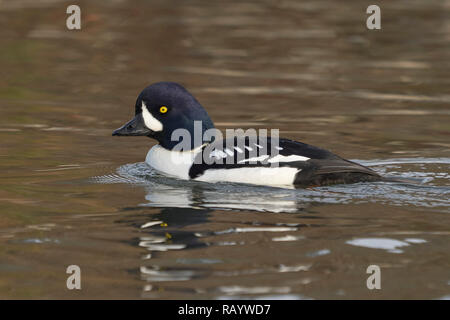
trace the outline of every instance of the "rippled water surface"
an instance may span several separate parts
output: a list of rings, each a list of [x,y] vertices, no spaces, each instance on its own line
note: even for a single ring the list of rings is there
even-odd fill
[[[409,298],[441,299],[450,296],[450,89],[450,0],[382,2],[382,31],[368,31],[365,26],[367,1],[348,1],[344,7],[336,1],[236,1],[227,5],[205,1],[79,1],[82,11],[82,31],[67,31],[65,24],[67,2],[58,0],[44,1],[0,1],[0,298],[78,298],[213,299],[254,298],[292,299]],[[382,174],[410,179],[411,183],[371,183],[304,189],[295,189],[180,181],[159,175],[142,162],[153,141],[146,138],[113,138],[110,133],[133,115],[136,96],[145,85],[163,80],[180,82],[190,90],[207,109],[218,128],[278,128],[282,136],[316,145],[368,166]],[[66,290],[67,266],[74,264],[82,269],[82,291]],[[367,290],[367,266],[378,265],[382,273],[381,290]]]

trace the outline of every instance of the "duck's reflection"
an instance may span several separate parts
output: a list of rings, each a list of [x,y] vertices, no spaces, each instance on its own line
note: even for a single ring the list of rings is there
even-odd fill
[[[177,260],[175,264],[173,262],[168,265],[158,260],[160,254],[168,251],[189,249],[203,247],[209,244],[204,242],[192,232],[182,230],[185,227],[208,222],[208,217],[211,210],[200,208],[189,208],[186,204],[186,198],[181,195],[176,196],[172,193],[166,193],[158,189],[154,197],[159,201],[155,203],[155,207],[162,207],[162,201],[166,201],[172,205],[176,203],[179,207],[162,208],[158,213],[154,213],[149,216],[149,219],[139,226],[144,234],[139,237],[139,246],[145,248],[148,252],[142,256],[142,262],[139,270],[141,279],[145,282],[142,293],[142,297],[147,298],[154,298],[159,297],[161,290],[167,290],[163,283],[185,281],[201,276],[201,269],[187,267],[188,263],[181,263]],[[147,200],[151,192],[146,195]],[[158,262],[155,262],[155,257]]]
[[[296,200],[289,190],[243,186],[219,185],[214,185],[199,183],[188,183],[175,180],[166,180],[152,179],[146,187],[145,202],[139,206],[162,208],[158,213],[153,213],[150,218],[139,226],[146,234],[140,237],[139,246],[146,248],[149,252],[143,256],[143,260],[140,270],[141,277],[146,283],[143,289],[143,297],[152,298],[161,296],[159,290],[178,290],[182,288],[187,291],[185,286],[172,285],[168,287],[164,283],[171,282],[176,283],[204,277],[213,272],[207,265],[223,262],[217,259],[209,257],[189,257],[177,258],[176,263],[160,264],[160,258],[163,252],[196,248],[207,246],[239,246],[244,243],[229,241],[209,240],[223,234],[260,231],[271,232],[297,231],[296,225],[267,225],[261,226],[251,225],[247,227],[233,228],[219,231],[203,230],[199,227],[193,228],[194,225],[206,225],[213,210],[236,210],[292,213],[302,211],[306,206]],[[184,231],[188,229],[197,231]]]
[[[223,184],[216,184],[216,185],[190,181],[181,183],[175,179],[173,182],[160,183],[153,181],[146,188],[147,193],[145,197],[146,202],[141,204],[141,206],[182,208],[232,210],[246,210],[279,213],[295,213],[304,210],[308,204],[299,202],[294,190],[276,188],[252,186]]]
[[[296,197],[298,191],[288,189],[228,184],[214,184],[192,181],[182,181],[161,176],[144,165],[136,164],[132,166],[124,166],[119,171],[120,176],[113,176],[114,180],[125,179],[129,182],[143,184],[146,192],[144,201],[138,207],[161,208],[157,210],[150,210],[144,221],[142,214],[133,219],[142,234],[139,238],[138,245],[148,251],[141,256],[140,276],[145,282],[143,289],[143,297],[150,298],[161,297],[161,289],[165,292],[169,290],[185,291],[190,289],[181,283],[191,280],[212,276],[230,276],[238,272],[246,273],[279,272],[276,266],[274,270],[261,269],[234,271],[230,273],[225,269],[210,266],[224,264],[220,256],[202,256],[199,250],[193,255],[183,254],[184,250],[203,247],[236,246],[242,248],[253,236],[237,236],[233,234],[261,232],[275,232],[273,241],[296,241],[301,238],[296,233],[299,225],[274,222],[271,218],[261,225],[254,221],[240,222],[236,226],[225,223],[223,228],[211,220],[212,213],[218,210],[251,211],[292,214],[302,212],[309,204]],[[191,294],[196,294],[198,289],[191,288]],[[280,232],[287,232],[286,236],[280,236]],[[183,251],[178,254],[173,251]]]

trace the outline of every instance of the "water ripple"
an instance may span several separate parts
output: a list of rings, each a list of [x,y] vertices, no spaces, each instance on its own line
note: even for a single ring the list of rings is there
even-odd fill
[[[269,212],[300,212],[312,204],[319,203],[340,204],[374,202],[398,206],[407,205],[443,209],[450,207],[449,197],[450,191],[448,170],[450,162],[450,158],[396,158],[383,160],[357,160],[355,161],[370,167],[384,175],[411,179],[412,184],[379,182],[375,183],[360,183],[349,185],[340,185],[321,187],[310,189],[290,189],[227,183],[217,183],[213,184],[193,181],[187,181],[166,177],[157,173],[144,163],[127,164],[118,168],[116,173],[91,179],[97,183],[127,183],[143,185],[147,189],[146,201],[140,206],[161,207],[194,208],[206,208],[262,211]],[[245,230],[234,230],[234,232],[247,232],[251,229]]]

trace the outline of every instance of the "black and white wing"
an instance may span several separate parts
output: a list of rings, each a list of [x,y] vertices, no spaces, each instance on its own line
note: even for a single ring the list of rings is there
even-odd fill
[[[246,168],[258,168],[268,171],[276,171],[267,169],[285,168],[281,170],[277,170],[277,174],[284,174],[289,172],[292,176],[291,184],[303,186],[326,185],[340,183],[350,183],[362,181],[374,181],[382,179],[379,175],[368,168],[342,158],[326,150],[306,144],[286,139],[274,139],[269,137],[247,136],[241,136],[215,142],[204,147],[202,152],[198,154],[189,172],[191,179],[199,178],[208,171],[225,173],[228,177],[232,174],[244,174],[252,171],[232,170]],[[239,181],[238,177],[234,181]]]

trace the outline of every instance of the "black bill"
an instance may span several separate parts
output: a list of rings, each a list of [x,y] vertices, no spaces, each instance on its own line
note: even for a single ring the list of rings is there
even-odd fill
[[[154,132],[146,127],[142,116],[142,113],[139,113],[130,121],[121,127],[113,131],[112,135],[115,136],[151,136]]]

